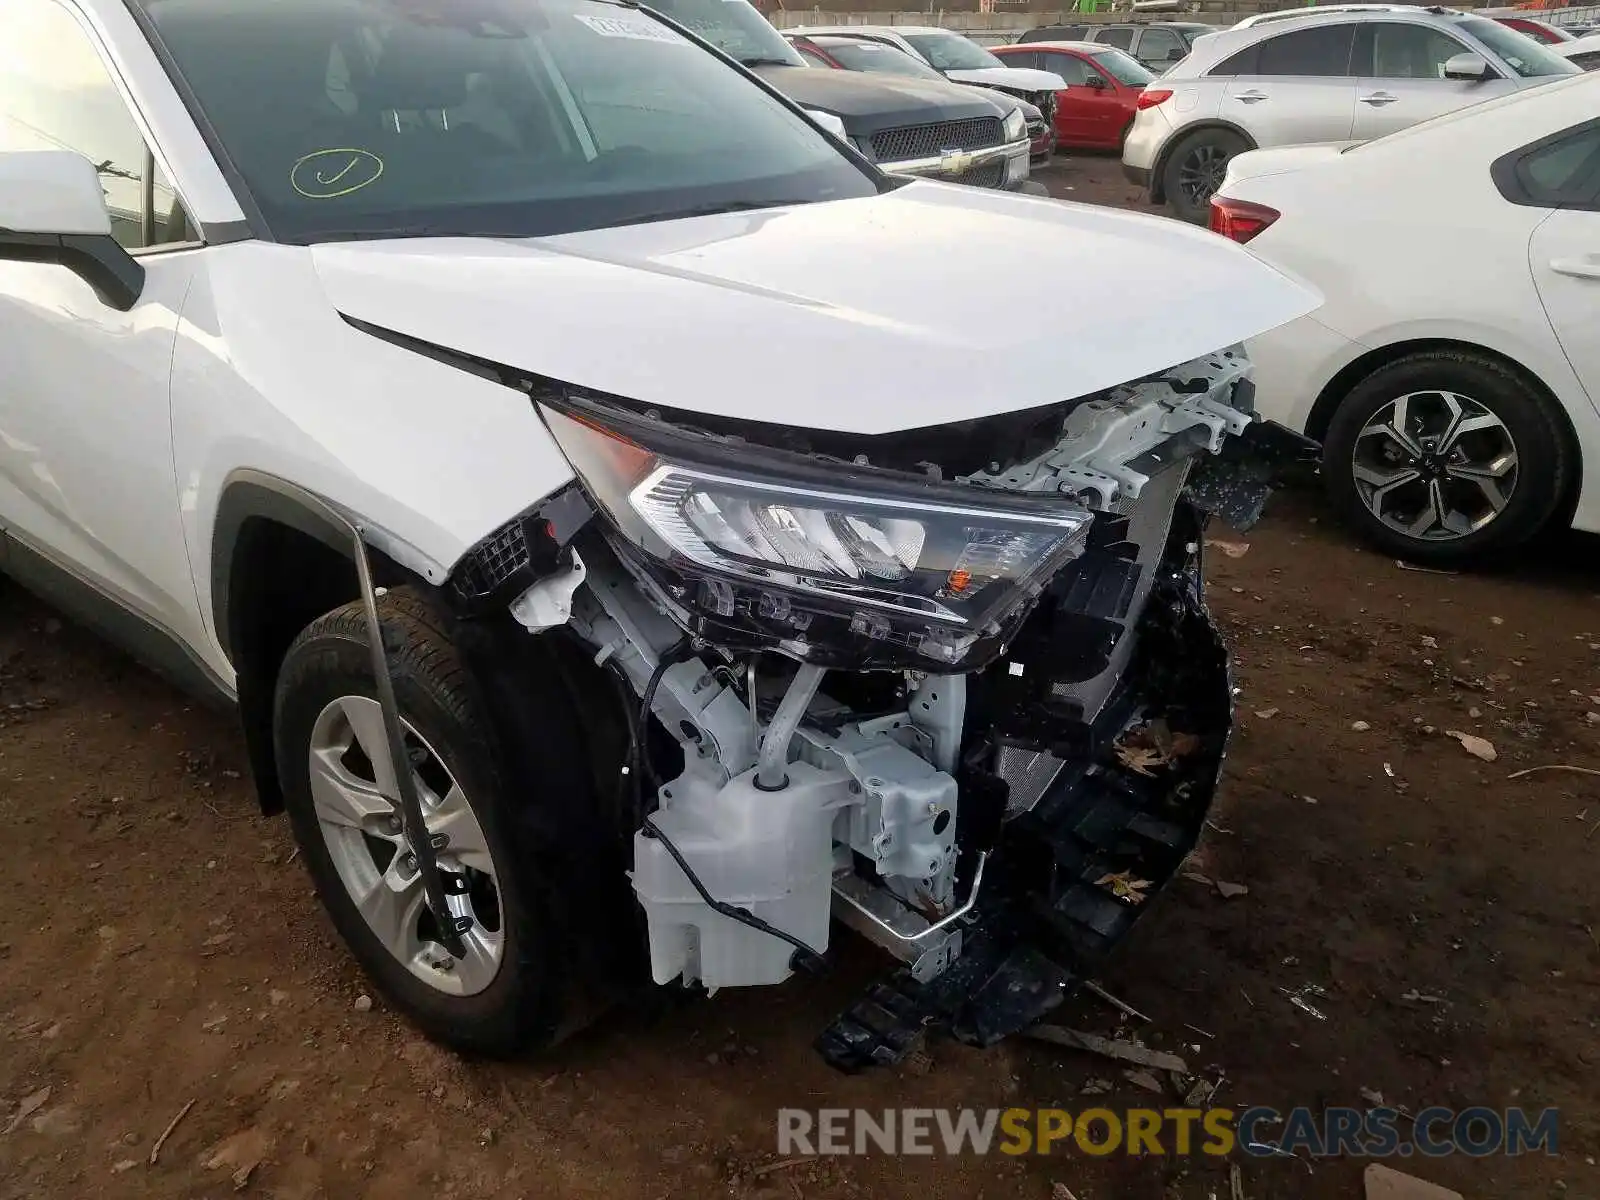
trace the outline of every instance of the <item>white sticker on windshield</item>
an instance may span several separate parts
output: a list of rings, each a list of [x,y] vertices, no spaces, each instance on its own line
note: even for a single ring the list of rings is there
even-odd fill
[[[606,17],[575,14],[575,19],[602,36],[683,45],[690,44],[683,37],[667,27],[648,20],[622,17]]]

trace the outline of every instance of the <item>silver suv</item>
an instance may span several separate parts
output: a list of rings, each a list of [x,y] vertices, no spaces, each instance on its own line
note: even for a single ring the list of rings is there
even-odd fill
[[[1532,39],[1493,20],[1441,8],[1374,7],[1370,9],[1309,10],[1251,22],[1196,39],[1189,56],[1144,89],[1122,156],[1127,178],[1148,188],[1151,202],[1170,204],[1177,216],[1196,222],[1205,220],[1210,197],[1222,180],[1228,159],[1248,149],[1295,144],[1369,140],[1455,109],[1580,70]]]

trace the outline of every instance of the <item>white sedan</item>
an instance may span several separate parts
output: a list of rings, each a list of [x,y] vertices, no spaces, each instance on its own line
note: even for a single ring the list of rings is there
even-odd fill
[[[1261,412],[1324,442],[1323,471],[1332,499],[1358,529],[1394,554],[1435,562],[1467,561],[1523,543],[1557,520],[1600,532],[1600,118],[1600,79],[1585,75],[1467,109],[1366,144],[1261,150],[1236,157],[1213,203],[1212,227],[1277,267],[1315,284],[1327,299],[1321,310],[1252,340]]]

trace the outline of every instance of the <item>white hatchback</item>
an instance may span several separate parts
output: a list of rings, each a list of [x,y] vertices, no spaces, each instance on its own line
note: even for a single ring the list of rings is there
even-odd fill
[[[1476,559],[1526,541],[1555,520],[1600,532],[1600,266],[1600,79],[1586,75],[1460,112],[1355,148],[1318,146],[1254,152],[1235,158],[1212,206],[1212,225],[1270,263],[1314,283],[1326,297],[1322,310],[1253,340],[1261,412],[1324,442],[1323,470],[1331,496],[1358,529],[1395,554],[1439,563]]]

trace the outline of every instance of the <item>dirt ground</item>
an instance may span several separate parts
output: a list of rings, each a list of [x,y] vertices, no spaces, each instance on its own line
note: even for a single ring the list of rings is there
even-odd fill
[[[1104,1078],[1114,1089],[1091,1103],[1146,1106],[1154,1100],[1103,1059],[1016,1041],[985,1053],[940,1043],[913,1068],[845,1078],[828,1071],[808,1043],[882,961],[847,936],[833,974],[771,991],[724,994],[646,1021],[622,1013],[540,1063],[469,1064],[431,1046],[366,994],[312,895],[284,821],[256,816],[236,730],[12,588],[0,584],[0,818],[5,910],[0,945],[0,1200],[25,1197],[465,1197],[1046,1198],[1200,1200],[1229,1193],[1225,1166],[1209,1159],[840,1158],[773,1168],[779,1107],[1087,1106],[1083,1085]],[[1397,1163],[1473,1197],[1600,1197],[1600,1036],[1594,999],[1600,979],[1600,778],[1558,772],[1508,779],[1522,767],[1600,762],[1600,559],[1596,538],[1562,537],[1494,576],[1416,573],[1352,544],[1309,491],[1287,494],[1246,542],[1242,557],[1212,553],[1212,600],[1238,659],[1241,719],[1217,813],[1195,868],[1249,890],[1228,900],[1203,883],[1177,880],[1139,928],[1104,985],[1152,1018],[1145,1039],[1226,1071],[1218,1104],[1363,1104],[1363,1089],[1404,1105],[1561,1107],[1560,1156]],[[1251,1199],[1359,1197],[1361,1163],[1243,1159],[1243,1185]],[[1060,195],[1124,200],[1110,160],[1050,172]],[[1076,998],[1062,1020],[1078,1028],[1115,1033],[1119,1014],[1091,996]],[[1493,764],[1471,756],[1446,730],[1479,734],[1499,750]],[[1284,994],[1318,984],[1318,1021]],[[154,1164],[151,1147],[180,1113]]]

